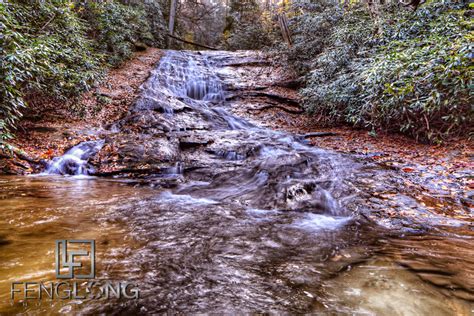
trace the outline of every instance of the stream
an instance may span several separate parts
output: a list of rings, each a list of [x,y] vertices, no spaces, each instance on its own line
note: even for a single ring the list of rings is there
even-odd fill
[[[303,137],[263,127],[258,121],[236,115],[240,110],[253,107],[259,102],[292,106],[290,99],[268,88],[279,85],[280,75],[273,73],[263,57],[253,52],[205,52],[167,51],[142,89],[142,94],[125,117],[108,127],[99,140],[80,144],[52,161],[42,174],[28,177],[0,177],[0,315],[18,312],[36,314],[73,312],[78,314],[229,313],[307,313],[361,315],[474,315],[474,246],[473,213],[456,201],[444,201],[464,213],[457,218],[444,216],[442,210],[432,211],[416,197],[417,191],[405,188],[400,174],[359,158],[307,145]],[[138,300],[44,300],[24,303],[10,301],[10,283],[18,281],[54,281],[54,242],[58,239],[95,239],[97,246],[97,279],[132,281],[139,285],[141,296]],[[391,217],[389,212],[405,212],[406,216]]]

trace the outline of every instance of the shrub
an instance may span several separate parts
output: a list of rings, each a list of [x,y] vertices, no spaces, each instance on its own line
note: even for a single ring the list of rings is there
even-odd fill
[[[358,86],[360,69],[366,64],[367,59],[374,44],[366,40],[371,37],[371,23],[370,16],[360,4],[353,7],[350,14],[345,14],[332,4],[328,3],[317,18],[311,17],[311,24],[317,22],[316,32],[310,33],[306,29],[303,34],[313,34],[312,45],[316,45],[317,49],[309,60],[305,60],[299,67],[300,72],[312,69],[307,76],[307,85],[302,91],[304,98],[304,104],[307,110],[323,119],[328,123],[336,123],[345,122],[347,111],[359,107],[360,101],[358,94]],[[302,23],[308,28],[307,22],[303,18]]]
[[[148,1],[144,4],[128,6],[116,2],[80,4],[61,0],[33,1],[20,1],[0,2],[0,71],[2,75],[0,89],[0,144],[12,137],[12,130],[26,108],[25,95],[34,92],[39,92],[60,99],[72,98],[91,88],[93,84],[102,78],[105,62],[115,66],[130,57],[135,47],[144,44],[156,46],[163,46],[166,31],[160,4],[155,1]]]
[[[7,139],[12,137],[12,128],[20,117],[23,109],[26,105],[24,97],[27,92],[36,91],[44,91],[58,98],[66,99],[90,88],[92,84],[101,77],[101,57],[93,51],[91,42],[86,36],[86,25],[77,16],[70,5],[61,1],[50,1],[52,2],[22,4],[18,3],[0,3],[0,23],[1,33],[0,56],[0,73],[2,73],[2,84],[0,88],[0,141]]]
[[[274,33],[273,24],[270,16],[268,12],[262,12],[256,0],[242,1],[230,0],[230,13],[226,18],[226,24],[224,30],[224,45],[226,49],[235,50],[256,50],[271,46],[274,40]]]
[[[446,137],[471,132],[474,121],[472,105],[472,51],[470,47],[473,38],[472,31],[473,24],[469,17],[470,12],[464,4],[444,4],[434,0],[414,13],[394,5],[386,7],[382,15],[383,34],[373,35],[374,25],[365,7],[359,3],[355,3],[345,13],[335,4],[320,2],[291,20],[296,42],[293,48],[286,51],[288,63],[306,77],[306,85],[302,92],[305,108],[327,124],[346,123],[368,128],[402,132],[421,140],[436,142]]]
[[[434,141],[450,135],[464,133],[474,126],[474,112],[472,106],[472,81],[473,75],[472,52],[473,28],[474,24],[470,18],[465,16],[465,10],[456,5],[447,6],[440,3],[434,3],[427,7],[421,8],[412,16],[402,15],[398,16],[392,28],[387,29],[384,40],[386,44],[380,47],[375,55],[372,63],[362,72],[361,93],[362,99],[368,99],[372,101],[363,105],[357,116],[350,118],[353,123],[363,122],[367,125],[383,127],[390,130],[399,130],[420,139]]]
[[[137,45],[145,44],[151,46],[161,46],[164,42],[164,38],[163,27],[157,28],[156,24],[163,26],[165,21],[160,21],[157,17],[162,17],[159,5],[156,3],[147,4],[148,14],[143,5],[128,6],[115,2],[107,2],[105,3],[89,3],[85,5],[84,10],[81,15],[88,21],[91,27],[91,35],[95,40],[95,45],[97,50],[106,54],[108,63],[113,66],[117,66],[131,56]],[[154,29],[153,34],[149,18],[150,18]]]

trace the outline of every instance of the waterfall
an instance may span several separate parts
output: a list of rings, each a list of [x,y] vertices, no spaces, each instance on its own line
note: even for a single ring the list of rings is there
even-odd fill
[[[93,167],[88,163],[88,159],[100,150],[104,144],[104,140],[100,140],[98,141],[91,141],[83,142],[70,149],[62,156],[54,158],[49,164],[44,172],[45,174],[72,175],[88,175],[93,173],[94,171]]]
[[[131,114],[117,124],[118,128],[111,132],[110,141],[119,143],[126,138],[128,150],[121,153],[121,164],[126,169],[140,168],[143,163],[150,163],[156,169],[150,177],[161,177],[182,183],[179,189],[182,193],[202,198],[212,197],[225,202],[239,200],[257,209],[272,209],[325,214],[336,217],[350,217],[350,212],[338,201],[344,196],[347,186],[343,183],[344,161],[341,157],[303,144],[299,138],[287,133],[253,125],[247,120],[232,113],[235,100],[226,100],[226,87],[232,88],[232,80],[236,80],[233,70],[225,69],[225,62],[213,53],[180,51],[167,51],[147,82],[143,85],[141,95],[131,109]],[[76,175],[90,175],[95,171],[88,161],[104,144],[104,140],[82,143],[68,150],[63,156],[53,159],[46,170],[45,174]],[[187,182],[191,173],[197,174],[196,178],[202,183]],[[255,81],[249,80],[245,84],[253,86]]]

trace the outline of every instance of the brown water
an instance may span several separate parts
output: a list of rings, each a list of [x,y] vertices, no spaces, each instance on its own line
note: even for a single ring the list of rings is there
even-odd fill
[[[123,201],[137,201],[151,194],[151,190],[134,188],[124,183],[109,181],[100,181],[90,178],[36,177],[0,177],[0,314],[8,312],[34,312],[59,311],[64,304],[56,302],[52,304],[45,299],[39,308],[36,301],[31,301],[26,308],[17,299],[13,305],[10,296],[10,287],[12,282],[37,281],[55,281],[54,266],[54,258],[55,240],[64,239],[95,239],[97,243],[98,271],[98,278],[110,278],[111,274],[129,271],[127,262],[131,249],[137,246],[130,233],[130,229],[123,224],[107,219]]]
[[[445,232],[423,237],[394,238],[379,230],[355,222],[309,214],[257,210],[247,211],[227,208],[205,199],[197,200],[188,196],[175,197],[171,193],[110,180],[49,177],[1,177],[0,182],[0,277],[0,313],[29,312],[34,314],[73,311],[85,313],[129,311],[155,312],[176,311],[187,313],[236,311],[319,312],[351,314],[444,315],[471,315],[474,305],[467,300],[472,298],[462,286],[472,286],[473,251],[472,246],[473,236],[450,235]],[[16,301],[12,304],[9,298],[10,282],[54,280],[54,240],[67,238],[95,239],[97,243],[97,279],[138,280],[143,295],[137,304],[131,302],[57,301],[28,302],[27,307]]]
[[[259,127],[231,114],[227,101],[230,87],[244,82],[231,62],[249,62],[256,56],[246,53],[199,53],[169,51],[144,88],[143,95],[129,115],[113,127],[104,145],[127,148],[119,156],[128,164],[127,169],[142,168],[143,159],[154,171],[132,181],[122,174],[117,179],[50,176],[0,178],[0,313],[24,312],[34,314],[75,312],[79,314],[120,313],[303,313],[383,315],[471,315],[474,309],[474,232],[466,218],[452,219],[430,212],[408,192],[403,191],[403,183],[394,172],[352,157],[307,146],[296,136]],[[26,305],[9,299],[10,284],[14,281],[54,280],[54,242],[58,239],[95,239],[97,244],[97,279],[136,282],[142,292],[139,300],[100,300],[28,301]],[[94,172],[82,155],[96,144],[83,144],[54,161],[54,167],[47,170]],[[415,215],[392,220],[385,212],[387,208]],[[380,221],[370,219],[373,214],[382,214]]]

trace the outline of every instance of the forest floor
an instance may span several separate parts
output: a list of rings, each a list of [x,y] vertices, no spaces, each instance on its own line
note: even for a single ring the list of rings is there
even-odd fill
[[[41,165],[36,162],[62,155],[65,151],[81,142],[99,138],[104,127],[117,120],[126,113],[140,92],[140,87],[147,79],[162,55],[162,50],[150,48],[145,51],[135,53],[131,59],[117,68],[110,69],[101,83],[92,90],[72,100],[62,101],[36,95],[29,97],[29,108],[18,128],[15,139],[11,143],[18,148],[24,156],[11,159],[6,158],[11,153],[0,153],[0,173],[13,174],[26,174],[36,172],[35,168]]]

